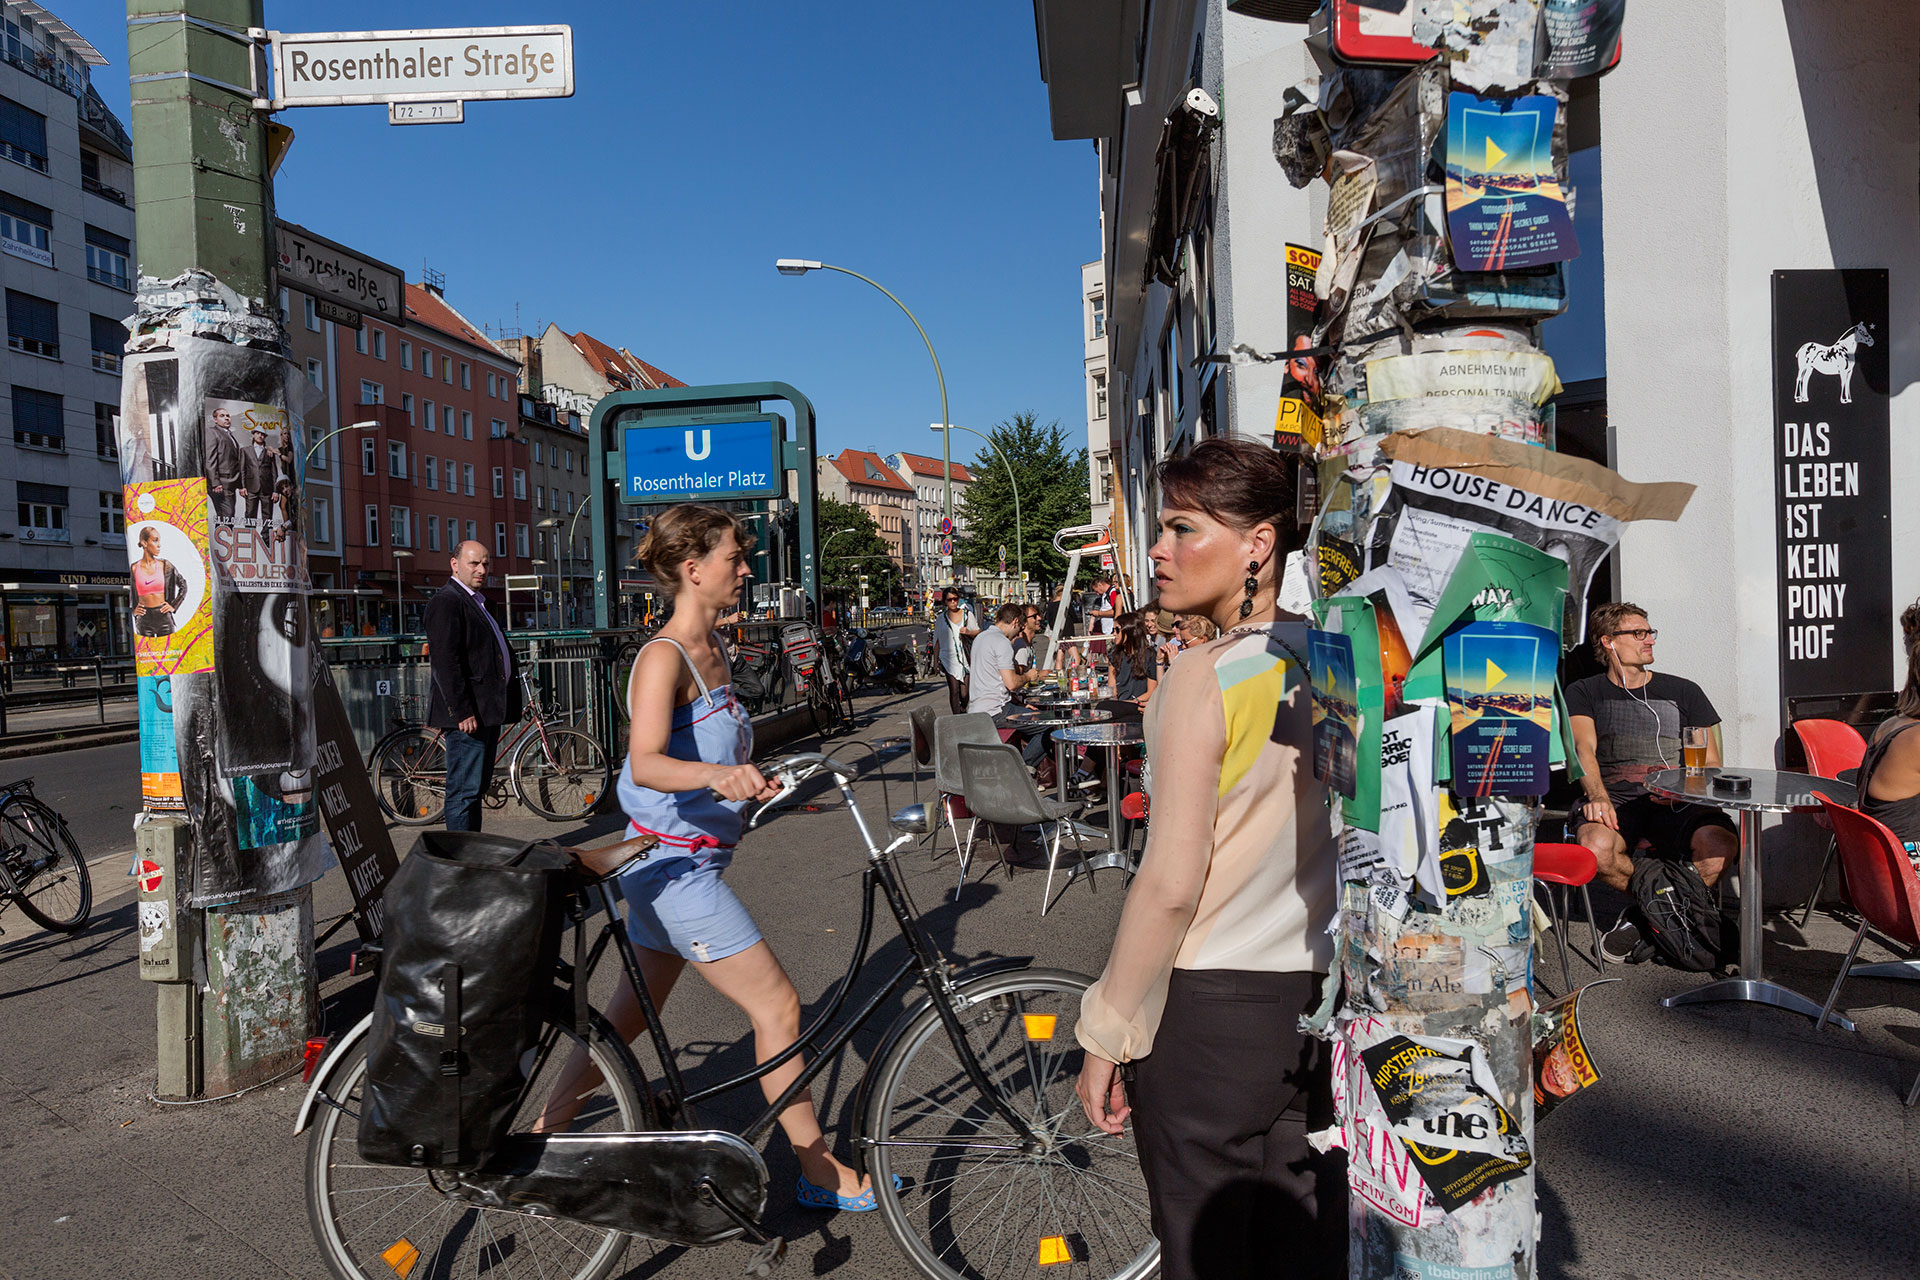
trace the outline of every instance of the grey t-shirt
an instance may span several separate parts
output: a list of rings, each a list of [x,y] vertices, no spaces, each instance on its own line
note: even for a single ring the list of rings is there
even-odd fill
[[[997,626],[989,625],[974,639],[970,657],[969,713],[998,714],[1012,698],[1000,673],[1016,669],[1012,642]]]

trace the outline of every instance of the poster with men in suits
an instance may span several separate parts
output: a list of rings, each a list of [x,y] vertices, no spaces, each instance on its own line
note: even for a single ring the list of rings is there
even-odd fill
[[[213,554],[228,581],[239,591],[303,591],[311,588],[304,539],[300,535],[301,475],[294,430],[285,407],[209,396],[202,401],[202,462],[208,485]]]

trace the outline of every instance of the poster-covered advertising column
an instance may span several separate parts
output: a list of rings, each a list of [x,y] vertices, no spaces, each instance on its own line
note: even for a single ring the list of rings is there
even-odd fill
[[[131,343],[123,377],[119,431],[141,699],[143,800],[147,812],[179,814],[190,822],[196,854],[185,906],[216,907],[260,901],[316,881],[330,865],[313,793],[315,738],[307,697],[315,658],[302,496],[303,446],[298,374],[278,350],[198,336],[221,299],[195,297],[170,310],[171,324],[144,326]]]

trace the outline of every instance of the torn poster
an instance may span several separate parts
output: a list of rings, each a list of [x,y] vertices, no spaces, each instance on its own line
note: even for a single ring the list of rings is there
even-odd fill
[[[1346,635],[1333,631],[1313,630],[1308,634],[1308,653],[1313,689],[1312,731],[1314,776],[1350,800],[1357,795],[1359,748],[1363,728],[1355,670],[1355,643]]]
[[[1538,79],[1564,80],[1598,74],[1618,61],[1625,0],[1545,0],[1542,13],[1546,50],[1536,70]]]
[[[1416,1168],[1417,1162],[1404,1144],[1397,1139],[1369,1081],[1360,1051],[1394,1032],[1385,1019],[1363,1014],[1341,1020],[1332,1036],[1332,1075],[1337,1125],[1332,1142],[1347,1150],[1347,1181],[1353,1194],[1393,1221],[1415,1228],[1437,1223],[1441,1215]]]
[[[1598,1082],[1601,1077],[1587,1049],[1579,1026],[1578,1003],[1582,994],[1592,987],[1620,979],[1600,979],[1554,1000],[1536,1010],[1532,1018],[1532,1045],[1534,1072],[1533,1097],[1536,1122],[1573,1094]]]
[[[1477,89],[1522,87],[1531,77],[1536,57],[1540,0],[1409,0],[1412,16],[1412,39],[1438,51],[1455,81]]]
[[[1562,389],[1551,357],[1538,351],[1498,351],[1460,350],[1395,356],[1366,362],[1367,396],[1369,403],[1409,398],[1511,396],[1540,406]]]
[[[1473,1041],[1395,1034],[1360,1052],[1372,1085],[1396,1137],[1405,1143],[1430,1191],[1443,1210],[1452,1213],[1494,1185],[1524,1173],[1532,1160],[1522,1128],[1498,1099],[1499,1088],[1483,1049]]]
[[[1458,91],[1449,94],[1446,201],[1448,235],[1454,263],[1465,272],[1499,271],[1567,261],[1578,256],[1579,248],[1566,196],[1554,172],[1552,146],[1559,101],[1544,93],[1513,99],[1489,99]]]

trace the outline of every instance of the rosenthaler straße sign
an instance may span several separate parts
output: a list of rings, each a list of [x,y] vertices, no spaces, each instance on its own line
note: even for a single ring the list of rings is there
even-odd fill
[[[273,84],[272,110],[304,106],[571,96],[574,90],[571,27],[557,26],[321,33],[264,33],[272,46]]]

